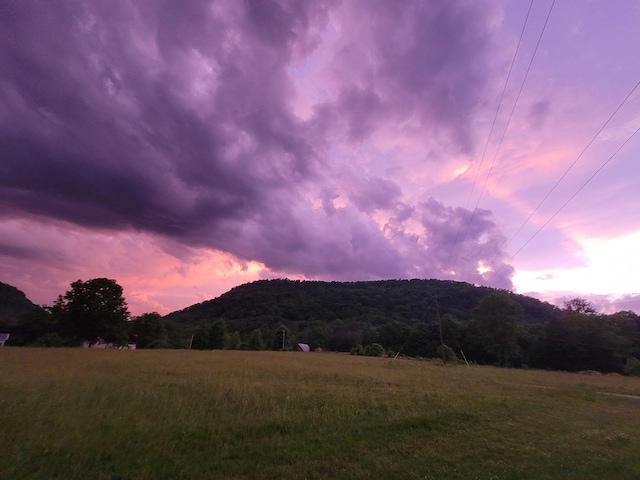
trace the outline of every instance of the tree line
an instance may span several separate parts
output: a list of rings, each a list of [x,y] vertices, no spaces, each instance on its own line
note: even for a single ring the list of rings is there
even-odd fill
[[[17,321],[0,323],[2,329],[11,332],[12,345],[71,346],[102,340],[116,346],[135,343],[138,348],[165,348],[273,350],[293,350],[298,342],[308,344],[311,348],[374,355],[403,355],[408,357],[437,358],[453,362],[462,360],[491,365],[573,371],[589,370],[640,375],[640,317],[629,310],[609,315],[599,314],[584,299],[574,298],[559,309],[543,302],[509,292],[474,286],[460,282],[428,280],[365,282],[300,282],[285,280],[260,281],[238,287],[217,298],[164,317],[154,312],[131,317],[121,288],[114,280],[99,278],[84,282],[79,280],[51,306],[24,315]]]

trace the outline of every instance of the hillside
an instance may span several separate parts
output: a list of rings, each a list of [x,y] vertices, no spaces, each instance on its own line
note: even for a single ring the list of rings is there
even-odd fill
[[[31,302],[22,291],[10,285],[0,282],[0,323],[10,324],[11,323],[15,323],[22,315],[38,312],[41,308]]]
[[[247,333],[255,328],[272,329],[281,324],[303,327],[309,324],[330,323],[339,319],[344,325],[359,322],[376,326],[392,321],[399,321],[410,325],[437,321],[438,312],[442,318],[448,314],[461,321],[470,320],[472,310],[483,297],[496,290],[486,287],[476,287],[467,283],[435,280],[396,280],[353,282],[294,281],[288,280],[261,280],[236,287],[219,297],[170,314],[165,318],[186,325],[193,325],[203,321],[224,318],[229,324],[231,330]],[[560,316],[560,310],[554,306],[526,296],[511,294],[509,295],[523,307],[525,323],[542,323]]]

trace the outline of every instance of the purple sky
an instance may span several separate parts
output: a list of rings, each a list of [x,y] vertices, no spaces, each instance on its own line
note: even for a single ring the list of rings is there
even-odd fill
[[[640,1],[535,0],[527,19],[529,1],[328,0],[324,1],[70,1],[0,0],[0,280],[22,289],[35,303],[50,304],[76,280],[107,276],[122,284],[132,313],[168,312],[220,295],[235,285],[262,278],[353,280],[412,278],[451,279],[515,290],[557,303],[573,296],[587,297],[600,311],[640,310],[640,135],[633,136],[640,121],[640,51]]]

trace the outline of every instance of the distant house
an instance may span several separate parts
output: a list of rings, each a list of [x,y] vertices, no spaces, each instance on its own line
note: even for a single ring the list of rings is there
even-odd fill
[[[136,343],[130,343],[125,346],[117,346],[112,343],[105,342],[103,339],[99,338],[96,342],[92,343],[89,341],[84,341],[80,344],[82,348],[107,349],[123,349],[132,350],[136,349]]]
[[[97,341],[93,342],[86,340],[81,343],[81,347],[84,348],[99,348],[103,349],[110,348],[114,348],[108,344],[103,340],[99,338],[98,339]]]
[[[296,351],[303,352],[310,352],[311,350],[308,344],[300,343],[298,343],[296,347]]]
[[[9,333],[0,333],[0,346],[4,346],[6,341],[9,339],[10,335]]]

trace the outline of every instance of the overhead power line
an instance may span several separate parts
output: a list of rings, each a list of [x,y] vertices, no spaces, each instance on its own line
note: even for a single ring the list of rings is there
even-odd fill
[[[640,131],[640,127],[638,127],[616,150],[574,193],[532,236],[525,242],[515,254],[510,257],[508,261],[492,274],[487,283],[491,281],[503,268],[510,264],[517,255],[557,216],[578,194],[592,180],[633,138]]]
[[[514,112],[517,106],[525,84],[529,74],[543,37],[556,1],[553,0],[548,12],[543,26],[540,33],[533,53],[520,86],[518,92],[501,137],[488,172],[472,213],[464,235],[457,253],[453,262],[453,266],[457,261],[458,255],[467,237],[480,202],[483,196],[497,158],[500,151],[511,122]]]
[[[447,271],[451,265],[451,261],[463,226],[466,218],[466,213],[469,207],[486,154],[493,132],[496,122],[514,66],[517,56],[531,12],[533,4],[533,0],[531,0],[514,53],[502,91],[499,100],[485,144],[483,151],[466,204],[463,212],[463,216],[458,226],[458,228],[446,265],[445,271]]]
[[[529,222],[534,215],[555,190],[562,181],[582,157],[619,111],[625,104],[640,85],[640,81],[639,80],[611,114],[572,163],[567,168],[544,197],[532,211],[524,222],[520,226],[507,242],[507,246],[511,243],[520,232]],[[497,254],[488,266],[489,267],[493,266],[501,254]],[[473,283],[476,283],[478,279],[482,277],[480,274]]]
[[[593,144],[596,139],[602,132],[621,108],[627,101],[638,87],[640,84],[640,80],[628,94],[609,117],[606,121],[581,152],[578,156],[564,172],[545,196],[530,214],[522,225],[518,229],[509,241],[510,242],[516,236],[553,192],[570,171],[576,164],[584,154],[589,147]]]

